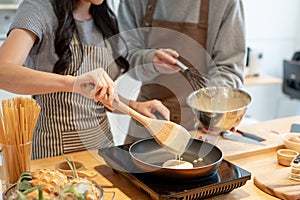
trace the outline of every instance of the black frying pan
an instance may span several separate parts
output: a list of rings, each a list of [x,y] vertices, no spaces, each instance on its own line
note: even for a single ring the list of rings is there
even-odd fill
[[[217,147],[209,143],[196,139],[191,139],[190,144],[188,148],[185,153],[181,156],[185,162],[186,161],[190,162],[194,165],[192,169],[174,169],[161,166],[166,161],[171,159],[175,159],[175,155],[169,152],[164,149],[152,138],[147,139],[139,140],[131,145],[129,149],[130,156],[137,167],[148,173],[165,178],[178,179],[191,179],[197,177],[206,177],[211,175],[215,173],[221,163],[223,158],[223,154],[221,150]]]

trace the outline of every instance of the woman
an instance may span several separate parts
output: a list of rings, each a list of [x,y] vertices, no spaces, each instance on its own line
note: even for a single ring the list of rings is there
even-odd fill
[[[0,49],[0,88],[19,94],[32,94],[42,109],[33,138],[33,146],[32,153],[34,159],[59,155],[87,149],[94,149],[113,145],[113,141],[104,107],[100,102],[108,95],[108,101],[112,102],[115,97],[115,85],[113,81],[123,72],[127,71],[129,65],[120,55],[114,63],[112,55],[117,53],[114,44],[109,44],[104,40],[118,33],[117,24],[113,14],[104,0],[24,0],[20,5],[10,29],[6,40]],[[168,120],[168,110],[159,102],[154,100],[144,104],[131,101],[129,105],[145,115],[152,116],[151,112],[160,110]],[[93,85],[92,89],[86,90],[85,86]]]

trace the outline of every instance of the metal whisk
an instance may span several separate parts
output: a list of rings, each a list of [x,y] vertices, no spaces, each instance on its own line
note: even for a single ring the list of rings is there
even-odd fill
[[[188,80],[195,91],[201,88],[207,87],[208,83],[209,83],[209,79],[205,75],[201,73],[197,70],[195,68],[191,68],[187,67],[187,66],[177,59],[176,60],[176,64],[186,76],[188,79]]]

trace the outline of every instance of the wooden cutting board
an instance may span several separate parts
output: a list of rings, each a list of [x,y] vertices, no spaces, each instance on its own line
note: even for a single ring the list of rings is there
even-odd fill
[[[291,167],[284,167],[286,168],[272,170],[268,170],[268,168],[266,168],[265,172],[261,174],[256,174],[253,179],[254,184],[260,189],[265,192],[275,197],[286,200],[299,200],[300,198],[300,182],[289,179],[289,174],[291,170]]]
[[[229,158],[231,159],[238,158],[242,156],[248,156],[264,152],[275,151],[275,150],[283,147],[282,137],[278,134],[271,133],[264,131],[246,131],[253,134],[254,134],[263,138],[267,140],[261,142],[265,145],[264,146],[252,144],[249,144],[230,140],[222,138],[223,137],[204,133],[202,131],[196,130],[198,131],[192,131],[190,132],[193,138],[197,138],[206,141],[215,145],[221,149],[223,153],[225,158]]]

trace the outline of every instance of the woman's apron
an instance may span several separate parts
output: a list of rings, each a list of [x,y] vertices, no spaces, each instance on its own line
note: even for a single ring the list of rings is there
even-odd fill
[[[40,115],[33,138],[33,146],[32,155],[33,159],[55,156],[73,152],[81,151],[89,149],[97,149],[113,145],[113,140],[105,108],[103,104],[94,102],[94,100],[88,99],[79,94],[71,92],[56,92],[54,93],[39,95],[35,96],[36,101],[41,107],[41,111]],[[63,74],[78,76],[86,72],[102,67],[112,79],[116,79],[120,74],[120,69],[113,61],[111,52],[108,48],[104,47],[87,46],[83,45],[83,59],[79,69],[78,69],[81,59],[80,47],[74,37],[70,46],[72,53],[72,64]]]
[[[199,20],[199,23],[171,22],[153,19],[156,4],[156,0],[149,0],[148,2],[146,14],[142,26],[146,31],[146,48],[170,48],[176,50],[183,57],[182,61],[190,67],[196,67],[199,71],[203,73],[207,72],[206,60],[207,56],[205,49],[207,36],[208,22],[209,0],[201,0]],[[182,73],[178,73],[174,74],[161,74],[153,80],[147,82],[143,82],[138,98],[138,101],[145,101],[155,99],[161,100],[163,104],[168,107],[171,113],[170,117],[171,121],[180,124],[189,130],[194,129],[196,121],[191,108],[186,103],[186,98],[193,90],[189,82],[183,75]],[[130,136],[138,137],[146,137],[150,135],[138,122],[131,122],[129,130],[129,136],[126,141],[131,143]]]

